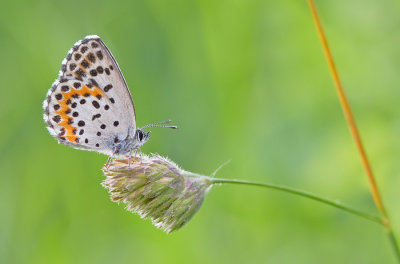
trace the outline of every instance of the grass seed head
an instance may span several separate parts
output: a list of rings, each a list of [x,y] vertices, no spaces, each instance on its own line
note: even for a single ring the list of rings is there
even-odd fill
[[[143,218],[149,218],[155,226],[169,233],[183,227],[194,215],[200,207],[206,194],[212,185],[209,177],[204,176],[184,171],[171,161],[158,155],[154,155],[149,156],[143,155],[139,156],[135,156],[130,159],[116,160],[107,168],[103,169],[106,178],[102,184],[110,193],[112,201],[126,204],[126,209],[138,214]]]

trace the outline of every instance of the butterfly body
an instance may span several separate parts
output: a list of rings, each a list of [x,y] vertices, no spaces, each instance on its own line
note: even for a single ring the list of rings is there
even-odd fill
[[[150,132],[147,132],[147,133],[140,129],[136,129],[136,134],[132,137],[128,133],[128,137],[119,142],[115,143],[115,142],[110,146],[113,150],[113,154],[116,155],[126,155],[130,154],[133,150],[138,149],[148,140],[150,136]]]
[[[60,143],[80,149],[95,151],[109,155],[126,155],[137,149],[149,139],[150,133],[136,128],[135,110],[131,95],[124,78],[117,63],[109,50],[98,36],[88,36],[77,42],[68,53],[62,64],[59,76],[51,87],[43,104],[44,112],[44,119],[47,124],[50,134],[56,137]]]

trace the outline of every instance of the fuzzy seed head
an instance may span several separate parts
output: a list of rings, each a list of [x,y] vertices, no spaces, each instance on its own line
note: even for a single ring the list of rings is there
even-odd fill
[[[185,171],[179,168],[176,164],[169,160],[160,156],[153,154],[151,156],[143,155],[131,157],[131,159],[115,160],[108,168],[102,168],[106,177],[102,184],[110,193],[112,201],[126,204],[126,209],[130,211],[138,214],[143,218],[149,218],[155,226],[169,233],[183,227],[194,215],[200,207],[206,194],[211,187],[211,182],[209,177],[204,176]]]

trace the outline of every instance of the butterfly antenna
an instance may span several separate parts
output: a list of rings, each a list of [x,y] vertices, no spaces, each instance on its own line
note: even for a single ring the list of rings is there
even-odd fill
[[[143,127],[140,129],[143,129],[151,127],[161,127],[175,129],[179,128],[176,126],[167,126],[162,124],[167,124],[171,122],[171,120],[167,120],[165,121],[159,122],[154,124],[150,124]]]

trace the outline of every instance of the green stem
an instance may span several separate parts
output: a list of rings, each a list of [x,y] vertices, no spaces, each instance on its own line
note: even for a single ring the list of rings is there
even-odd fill
[[[400,263],[400,254],[398,245],[394,234],[391,228],[387,228],[386,226],[386,230],[388,234],[389,238],[390,241],[396,256],[398,263]]]
[[[382,224],[384,225],[397,258],[398,263],[400,263],[400,249],[399,249],[386,211],[378,188],[376,180],[363,143],[354,117],[350,105],[343,88],[334,61],[326,36],[315,5],[313,0],[307,0],[310,8],[311,12],[324,52],[338,95],[341,104],[351,132],[360,156],[371,190],[371,194],[378,209],[380,211]]]
[[[282,191],[297,195],[311,199],[340,209],[350,213],[364,218],[369,220],[383,225],[382,219],[379,217],[358,210],[342,204],[340,202],[331,200],[303,191],[284,186],[272,184],[255,182],[242,180],[230,179],[210,178],[212,184],[236,184],[249,185],[263,187]]]

